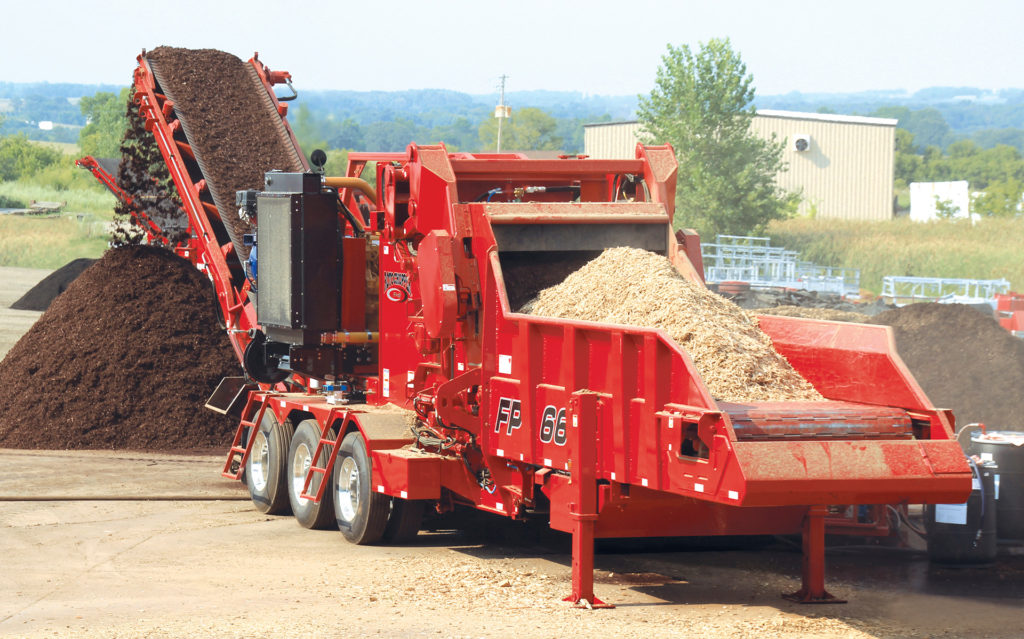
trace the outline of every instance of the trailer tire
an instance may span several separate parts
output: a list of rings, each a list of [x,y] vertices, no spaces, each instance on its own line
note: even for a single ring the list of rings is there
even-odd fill
[[[311,529],[325,529],[334,525],[333,488],[329,477],[316,473],[308,491],[315,494],[320,481],[326,481],[327,485],[319,503],[301,497],[302,489],[321,436],[321,427],[315,419],[301,421],[296,428],[289,447],[287,476],[288,480],[288,496],[292,513],[301,526]],[[316,463],[320,468],[326,464],[329,451],[325,447]]]
[[[290,421],[279,422],[273,412],[267,409],[254,435],[256,439],[245,468],[245,479],[253,503],[259,512],[272,515],[287,515],[290,511],[287,482],[287,467],[288,449],[294,429]]]
[[[387,525],[390,508],[390,497],[373,490],[371,463],[363,436],[358,432],[352,432],[344,437],[340,447],[333,474],[334,498],[334,511],[338,527],[347,540],[358,545],[366,545],[379,542]]]
[[[424,500],[412,500],[393,498],[391,512],[383,536],[384,541],[400,544],[411,542],[417,536],[421,527],[425,508],[428,501]]]

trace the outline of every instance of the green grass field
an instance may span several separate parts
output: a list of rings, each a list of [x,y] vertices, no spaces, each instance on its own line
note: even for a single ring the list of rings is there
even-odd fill
[[[0,205],[15,208],[27,208],[32,201],[65,202],[60,217],[39,217],[6,215],[0,216],[0,266],[13,266],[55,269],[78,257],[99,257],[107,247],[109,237],[104,225],[112,220],[116,199],[87,171],[74,166],[74,159],[80,156],[77,144],[38,143],[59,150],[64,157],[57,163],[33,174],[14,181],[0,182]]]
[[[972,225],[966,221],[915,223],[904,218],[885,222],[860,222],[800,218],[772,224],[768,231],[773,245],[799,251],[801,258],[823,265],[859,268],[861,272],[861,288],[879,294],[884,275],[989,279],[1007,278],[1015,290],[1024,290],[1024,219],[986,219]],[[51,168],[56,174],[48,176],[46,171],[27,180],[0,183],[0,200],[16,201],[26,205],[32,200],[68,202],[61,217],[40,219],[20,216],[0,216],[0,265],[45,268],[57,268],[77,257],[99,257],[108,245],[103,223],[111,220],[115,199],[84,170],[61,166]]]
[[[884,222],[850,222],[834,220],[795,219],[772,224],[768,232],[772,239],[772,245],[799,251],[802,259],[824,265],[859,268],[861,272],[861,287],[877,294],[881,289],[883,277],[887,275],[984,279],[1008,279],[1013,290],[1024,290],[1024,219],[984,219],[975,224],[965,221],[941,221],[921,224],[903,218]]]
[[[85,215],[80,221],[76,215],[46,218],[36,218],[6,215],[0,217],[0,266],[12,266],[55,269],[79,257],[100,257],[107,247],[108,239],[104,226],[104,221],[93,216]]]
[[[62,155],[59,161],[29,175],[23,175],[17,180],[0,182],[0,205],[14,208],[27,207],[32,201],[67,202],[62,210],[67,213],[81,214],[86,213],[108,220],[112,219],[116,198],[97,181],[89,171],[76,167],[74,161],[82,155],[77,144],[42,142],[32,142],[37,145],[58,150]]]
[[[0,182],[0,199],[15,203],[26,208],[32,201],[67,202],[62,210],[69,213],[85,213],[108,220],[112,219],[116,199],[109,191],[90,188],[62,188],[25,180],[7,182]],[[91,180],[95,179],[85,171],[80,169]]]
[[[32,142],[41,146],[59,151],[64,155],[70,156],[77,158],[81,156],[79,145],[75,143],[40,141],[33,140]]]

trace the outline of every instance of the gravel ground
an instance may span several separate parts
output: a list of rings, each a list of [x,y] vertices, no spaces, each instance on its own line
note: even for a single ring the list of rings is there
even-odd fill
[[[569,590],[571,573],[567,536],[481,514],[463,521],[463,531],[422,532],[413,545],[399,547],[350,545],[335,531],[304,531],[290,517],[268,517],[253,510],[241,485],[219,478],[220,457],[86,451],[0,451],[0,543],[5,565],[0,575],[0,637],[374,637],[758,637],[841,637],[1016,637],[1024,623],[1024,556],[1005,554],[997,568],[953,570],[930,569],[922,555],[881,549],[834,551],[829,556],[829,590],[851,602],[843,605],[805,606],[782,600],[779,593],[797,589],[800,555],[781,543],[758,549],[708,549],[675,542],[621,544],[604,547],[597,557],[596,595],[617,605],[614,610],[579,610],[559,601]]]
[[[242,486],[220,478],[221,454],[183,456],[133,452],[87,451],[0,451],[0,636],[36,639],[59,637],[110,638],[448,637],[581,638],[812,638],[1021,637],[1024,626],[1024,552],[1005,546],[995,566],[954,570],[931,567],[921,554],[870,548],[833,549],[828,556],[828,588],[850,602],[844,605],[802,606],[779,598],[799,587],[800,555],[785,544],[722,551],[678,542],[643,542],[603,546],[597,557],[596,594],[618,606],[612,610],[579,610],[559,600],[570,591],[569,537],[485,515],[469,518],[460,529],[421,533],[413,545],[398,547],[350,545],[336,532],[303,530],[287,517],[267,517],[254,511]],[[9,304],[48,272],[4,268],[0,270],[0,308]],[[17,340],[39,314],[31,312],[20,330],[8,315],[0,315],[0,339]]]
[[[1,267],[0,272],[0,360],[40,316],[41,312],[9,309],[9,306],[40,281],[53,271],[48,270],[12,267]]]

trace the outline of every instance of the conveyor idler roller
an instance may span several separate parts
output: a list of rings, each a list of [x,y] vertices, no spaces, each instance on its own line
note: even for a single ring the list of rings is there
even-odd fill
[[[911,439],[913,435],[912,419],[904,410],[887,407],[878,407],[834,401],[798,403],[786,402],[747,404],[719,402],[719,406],[730,416],[738,440],[889,439]]]

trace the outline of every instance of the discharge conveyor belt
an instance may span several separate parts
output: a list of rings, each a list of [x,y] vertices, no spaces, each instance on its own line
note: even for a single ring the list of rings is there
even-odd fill
[[[217,51],[176,49],[161,47],[147,54],[146,58],[161,91],[171,101],[191,153],[199,167],[213,202],[238,255],[244,258],[248,253],[241,236],[252,231],[251,225],[239,218],[235,202],[235,190],[262,189],[264,173],[271,170],[303,171],[303,164],[267,91],[254,68],[229,54]]]

